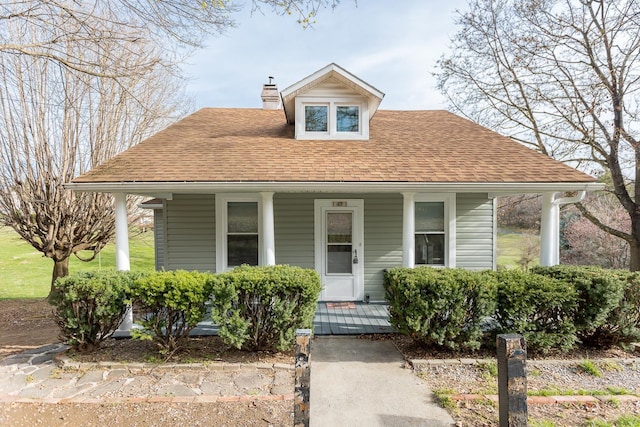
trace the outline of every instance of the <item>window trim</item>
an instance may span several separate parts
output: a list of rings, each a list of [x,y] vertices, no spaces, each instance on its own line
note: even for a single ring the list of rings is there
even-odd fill
[[[314,140],[321,139],[344,140],[367,140],[369,137],[369,118],[368,105],[366,99],[361,97],[348,97],[334,98],[312,97],[296,97],[296,115],[295,138],[301,140]],[[306,131],[306,106],[328,106],[328,131]],[[358,107],[359,113],[359,120],[358,125],[359,131],[355,132],[345,131],[337,131],[337,107]]]
[[[456,264],[456,193],[447,193],[429,194],[419,193],[414,195],[414,212],[416,211],[415,204],[421,202],[444,202],[444,240],[445,244],[444,257],[445,255],[444,265],[428,264],[416,264],[414,258],[414,266],[427,266],[437,268],[455,268]],[[414,217],[413,232],[414,240],[413,245],[415,245],[416,226]]]
[[[215,198],[216,243],[216,272],[224,272],[233,269],[228,264],[227,242],[228,222],[228,202],[253,202],[257,203],[258,217],[258,265],[262,265],[263,261],[263,254],[261,249],[263,245],[262,216],[262,202],[259,194],[233,194],[216,194]]]

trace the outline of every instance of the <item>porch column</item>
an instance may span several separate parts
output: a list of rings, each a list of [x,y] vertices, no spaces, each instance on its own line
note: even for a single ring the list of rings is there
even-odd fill
[[[114,193],[115,205],[115,233],[116,255],[116,270],[121,271],[126,271],[130,270],[129,246],[128,237],[128,220],[126,202],[126,193]],[[116,333],[128,334],[133,325],[133,315],[131,306],[129,306],[123,320]]]
[[[403,192],[403,237],[402,241],[403,257],[403,267],[408,267],[413,268],[415,263],[415,243],[414,239],[415,219],[415,204],[414,200],[415,196],[415,192]]]
[[[129,246],[128,237],[128,223],[126,201],[126,193],[114,193],[115,205],[115,233],[116,255],[116,269],[120,271],[126,271],[130,270]]]
[[[553,192],[542,193],[542,205],[540,235],[540,264],[543,266],[552,266],[558,263],[559,232],[559,207],[555,201],[555,197],[557,193]]]
[[[542,193],[542,207],[540,237],[541,242],[540,253],[540,264],[543,266],[553,266],[559,264],[559,256],[560,208],[561,205],[580,202],[586,195],[586,191],[579,191],[577,195],[573,197],[563,198],[556,198],[558,193],[554,192]]]
[[[275,234],[274,219],[273,192],[261,192],[262,202],[262,229],[263,251],[263,264],[266,265],[271,266],[276,264],[275,257]]]

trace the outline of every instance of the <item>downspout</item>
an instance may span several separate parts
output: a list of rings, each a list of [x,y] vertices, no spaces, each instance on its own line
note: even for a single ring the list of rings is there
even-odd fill
[[[543,266],[551,266],[559,264],[559,228],[560,220],[559,214],[561,205],[580,202],[584,199],[587,191],[579,191],[576,196],[556,199],[557,192],[542,193],[542,202],[541,223],[540,236],[541,240],[540,257],[540,264]]]

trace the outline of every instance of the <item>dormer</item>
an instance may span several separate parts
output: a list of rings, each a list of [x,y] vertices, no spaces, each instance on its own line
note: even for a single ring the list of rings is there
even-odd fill
[[[341,140],[369,140],[369,122],[377,110],[384,96],[382,92],[351,74],[337,65],[332,63],[282,91],[281,96],[287,122],[295,126],[295,138],[302,140],[316,140],[320,139]]]

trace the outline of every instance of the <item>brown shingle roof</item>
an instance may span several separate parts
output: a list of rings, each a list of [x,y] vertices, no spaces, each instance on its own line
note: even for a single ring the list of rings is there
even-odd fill
[[[370,124],[370,141],[339,140],[294,140],[294,126],[286,124],[283,110],[235,109],[206,108],[198,111],[74,180],[75,183],[120,182],[425,182],[461,183],[500,182],[532,183],[593,182],[594,178],[527,148],[505,137],[446,111],[378,111]]]

